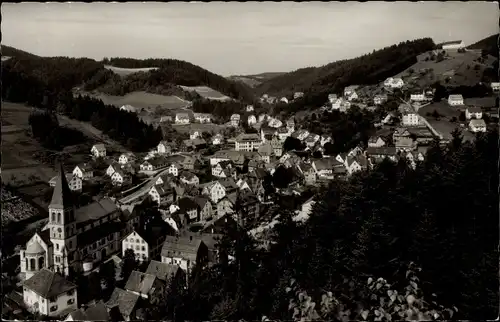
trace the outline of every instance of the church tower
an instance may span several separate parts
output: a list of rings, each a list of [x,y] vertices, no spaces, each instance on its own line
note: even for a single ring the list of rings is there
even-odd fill
[[[74,197],[69,187],[64,171],[62,163],[61,162],[58,176],[49,207],[49,220],[48,229],[50,229],[50,239],[53,244],[53,256],[54,272],[58,272],[65,276],[69,276],[69,267],[74,257],[73,253],[77,248],[77,234],[75,214],[75,206]]]

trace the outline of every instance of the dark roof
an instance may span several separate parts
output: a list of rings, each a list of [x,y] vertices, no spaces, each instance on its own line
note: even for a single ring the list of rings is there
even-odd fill
[[[148,266],[148,267],[145,273],[148,274],[153,275],[160,280],[166,282],[177,274],[180,268],[178,265],[171,264],[159,262],[159,261],[152,260]]]
[[[166,239],[162,248],[161,256],[170,257],[180,257],[188,259],[192,261],[196,261],[197,254],[199,249],[203,243],[201,239],[197,238],[193,238],[193,236],[166,236]]]
[[[57,178],[49,208],[61,208],[65,209],[69,207],[74,207],[74,197],[69,187],[64,171],[62,163],[60,163],[59,175]]]
[[[198,205],[193,199],[186,197],[182,197],[184,198],[180,198],[176,203],[179,207],[180,208],[179,211],[184,212],[199,208],[198,207]]]
[[[366,154],[369,155],[395,155],[396,153],[396,148],[394,147],[368,147],[366,150]]]
[[[131,273],[127,281],[125,288],[126,290],[143,294],[149,294],[152,290],[157,279],[155,275],[140,272],[135,270],[131,272]]]
[[[102,199],[80,208],[76,209],[75,216],[77,224],[81,224],[90,221],[99,220],[99,219],[119,210],[116,205],[111,199],[107,198]]]
[[[450,45],[457,44],[455,45],[461,44],[462,40],[457,40],[453,41],[449,41],[441,43],[440,46],[446,45]]]
[[[73,319],[75,321],[110,321],[110,316],[106,307],[103,301],[99,301],[85,309],[81,308],[72,312],[69,314]]]
[[[47,229],[39,232],[37,232],[40,237],[48,246],[52,245],[52,243],[50,239],[50,231],[51,230]]]
[[[224,178],[226,179],[222,179],[218,180],[221,185],[225,188],[228,189],[236,189],[238,188],[233,178]]]
[[[64,277],[45,268],[43,268],[29,279],[25,281],[23,285],[29,289],[33,291],[42,297],[46,299],[54,297],[59,295],[63,293],[77,288],[77,286],[71,282],[66,280]]]
[[[83,247],[91,244],[107,236],[112,233],[121,231],[124,227],[125,223],[112,221],[110,222],[106,222],[100,225],[89,230],[87,230],[78,235],[77,236],[77,243],[79,247]]]
[[[207,201],[209,204],[209,200],[208,198],[200,197],[195,197],[193,198],[194,202],[196,202],[199,207],[202,208],[207,204]]]
[[[482,109],[480,107],[474,106],[471,106],[467,107],[467,109],[469,112],[470,113],[478,113],[482,112]]]
[[[139,295],[124,290],[119,288],[115,288],[110,298],[106,304],[109,309],[118,305],[120,313],[126,316],[130,316],[136,306],[139,299]]]

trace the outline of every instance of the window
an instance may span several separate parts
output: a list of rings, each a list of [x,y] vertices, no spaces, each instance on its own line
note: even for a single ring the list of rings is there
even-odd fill
[[[140,243],[139,239],[134,240],[137,242],[135,243]]]
[[[58,307],[57,305],[54,305],[50,307],[50,311],[52,312],[57,311]]]
[[[72,249],[73,247],[73,245],[71,244],[73,244],[71,240],[69,242],[69,249]]]
[[[55,260],[56,258],[56,263],[60,263],[60,256],[56,256],[56,257]]]
[[[56,244],[56,250],[59,250],[59,244]]]
[[[55,220],[55,213],[52,213],[51,216],[51,221],[54,222],[55,222],[56,218]]]
[[[142,248],[142,251],[145,251],[145,246],[142,246],[141,250]]]
[[[57,222],[60,223],[61,223],[61,214],[59,213],[57,213]]]
[[[138,251],[139,251],[139,247],[140,246],[136,245],[135,250]]]

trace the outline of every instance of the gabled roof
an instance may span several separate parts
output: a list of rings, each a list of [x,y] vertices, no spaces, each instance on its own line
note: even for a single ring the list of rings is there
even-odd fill
[[[163,245],[161,252],[161,257],[179,257],[190,260],[195,262],[200,247],[203,243],[200,239],[189,236],[166,236],[166,239]]]
[[[155,275],[140,272],[135,270],[131,272],[126,284],[125,290],[135,292],[142,294],[149,294],[153,287],[156,279]]]
[[[217,181],[225,188],[228,189],[237,189],[237,186],[235,182],[232,178],[224,178],[226,179],[221,179]]]
[[[92,305],[85,309],[83,308],[78,309],[68,314],[73,318],[74,321],[108,321],[111,319],[107,309],[103,301],[100,300],[96,303]]]
[[[91,165],[87,163],[81,163],[83,164],[79,164],[74,168],[78,167],[80,170],[84,172],[91,171],[93,170]]]
[[[30,278],[23,283],[23,286],[31,290],[46,299],[50,298],[55,297],[61,294],[77,288],[77,286],[71,282],[66,280],[64,277],[45,268],[43,268],[38,272]]]
[[[97,220],[109,214],[118,210],[117,206],[111,199],[107,198],[102,199],[85,206],[76,209],[75,214],[75,218],[77,223],[85,222],[89,220]]]
[[[469,113],[481,113],[482,111],[483,110],[479,107],[475,106],[470,106],[466,108]]]
[[[396,155],[396,148],[394,147],[368,147],[366,150],[366,154],[369,155]]]
[[[479,127],[485,127],[486,125],[485,121],[482,119],[474,119],[472,120],[471,120],[469,124],[470,126]]]
[[[102,152],[100,151],[105,151],[106,149],[105,150],[105,145],[103,144],[97,144],[92,147],[94,150],[94,148],[99,151]]]
[[[74,207],[74,197],[69,187],[64,171],[62,163],[60,163],[59,175],[56,181],[56,185],[55,185],[51,201],[49,205],[49,208],[65,209],[69,207]]]
[[[148,266],[148,267],[145,273],[151,275],[153,275],[158,279],[165,282],[168,282],[170,278],[174,277],[176,275],[180,268],[178,265],[164,263],[154,260],[152,260]]]
[[[110,298],[106,304],[107,307],[110,308],[118,306],[121,314],[125,316],[130,316],[136,307],[139,300],[140,296],[134,293],[125,291],[125,290],[116,287],[113,292]]]

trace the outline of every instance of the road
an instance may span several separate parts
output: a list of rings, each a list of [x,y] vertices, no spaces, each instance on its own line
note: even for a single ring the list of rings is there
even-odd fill
[[[135,187],[142,185],[144,186],[137,191],[123,198],[118,200],[119,203],[124,204],[128,204],[142,196],[148,193],[151,188],[155,183],[160,176],[168,172],[168,167],[167,169],[159,170],[159,172],[149,179],[146,184],[142,183],[141,183]]]

